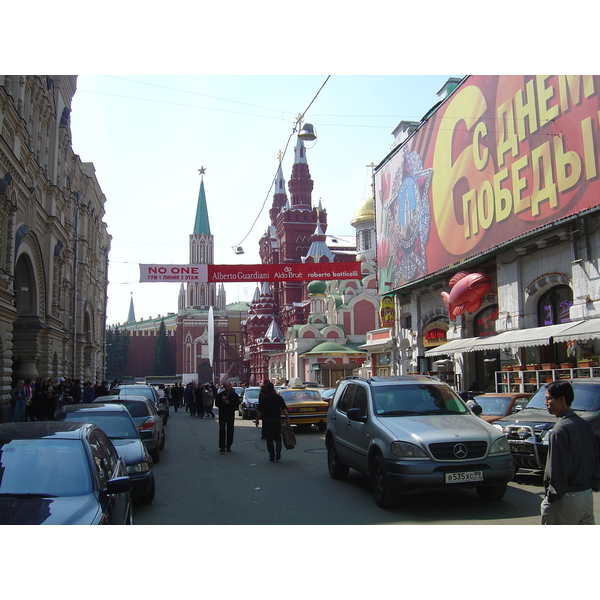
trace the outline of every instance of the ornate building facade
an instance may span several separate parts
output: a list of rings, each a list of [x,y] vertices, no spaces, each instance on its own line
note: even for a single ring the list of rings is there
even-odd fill
[[[0,421],[10,417],[9,397],[11,388],[18,379],[61,376],[84,380],[102,379],[104,375],[104,351],[108,257],[111,241],[104,219],[106,199],[96,178],[93,164],[82,160],[73,151],[71,144],[70,115],[72,99],[76,90],[76,76],[0,75]]]
[[[295,377],[329,386],[342,377],[356,373],[368,355],[357,346],[365,342],[367,332],[378,326],[379,299],[377,292],[374,258],[375,238],[373,198],[369,198],[360,204],[351,223],[356,229],[356,243],[341,243],[342,238],[327,236],[327,213],[320,204],[313,206],[311,197],[313,185],[302,140],[298,138],[287,196],[281,165],[276,178],[272,207],[269,212],[270,223],[259,243],[262,264],[338,262],[359,259],[362,263],[362,280],[264,283],[257,288],[243,332],[246,356],[249,362],[249,384],[256,385],[268,378],[279,383]]]

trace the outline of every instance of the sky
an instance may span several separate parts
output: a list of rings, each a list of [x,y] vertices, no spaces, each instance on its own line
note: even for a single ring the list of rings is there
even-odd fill
[[[290,178],[297,138],[294,129],[297,117],[305,112],[305,121],[314,125],[318,139],[305,143],[309,168],[314,184],[312,201],[327,210],[328,234],[354,237],[355,230],[350,223],[357,207],[371,192],[372,163],[377,164],[389,153],[393,140],[392,132],[401,120],[419,120],[438,100],[437,93],[451,75],[420,76],[282,75],[191,76],[79,75],[71,115],[72,146],[83,162],[93,162],[101,189],[106,196],[105,219],[112,241],[110,250],[107,324],[126,322],[132,297],[137,320],[176,312],[180,283],[139,283],[139,263],[189,264],[189,236],[193,230],[201,177],[198,169],[205,167],[204,182],[211,230],[215,246],[214,264],[259,264],[258,243],[268,225],[279,152],[285,152],[281,165],[286,183]],[[227,303],[252,300],[257,283],[226,285]],[[245,254],[235,254],[233,248],[242,245]]]

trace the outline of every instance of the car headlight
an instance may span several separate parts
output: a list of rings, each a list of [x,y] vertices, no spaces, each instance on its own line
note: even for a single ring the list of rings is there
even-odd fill
[[[132,465],[127,466],[127,470],[128,474],[142,473],[147,472],[150,470],[150,466],[148,462],[147,461],[143,461],[143,462]]]
[[[510,447],[508,442],[505,437],[501,437],[493,442],[490,451],[490,455],[499,454],[510,454]]]
[[[418,446],[414,444],[406,442],[396,441],[391,444],[391,451],[394,456],[401,458],[415,459],[428,458],[426,453]]]
[[[504,434],[506,432],[504,431],[505,427],[503,425],[495,423],[493,423],[493,426],[497,429],[502,433]]]

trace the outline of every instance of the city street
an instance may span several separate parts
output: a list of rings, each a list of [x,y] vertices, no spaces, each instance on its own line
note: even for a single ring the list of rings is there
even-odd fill
[[[405,498],[397,508],[382,511],[375,503],[366,477],[352,470],[345,481],[334,481],[328,474],[323,434],[313,427],[308,431],[295,432],[298,444],[292,451],[283,449],[281,462],[269,462],[265,444],[253,422],[236,418],[234,446],[231,453],[218,453],[218,419],[199,419],[180,409],[177,413],[172,410],[166,430],[167,440],[159,464],[155,465],[156,495],[154,502],[149,506],[135,505],[134,520],[137,525],[165,524],[170,525],[244,525],[263,524],[286,525],[380,525],[384,524],[479,525],[539,525],[539,508],[543,493],[541,472],[525,471],[519,473],[501,502],[482,502],[474,490],[465,489]],[[595,494],[596,520],[600,522],[600,502]]]

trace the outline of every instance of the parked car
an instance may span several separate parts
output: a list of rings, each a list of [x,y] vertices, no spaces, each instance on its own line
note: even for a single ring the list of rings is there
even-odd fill
[[[287,406],[291,424],[300,428],[314,425],[318,427],[319,431],[325,431],[327,424],[327,411],[329,406],[328,402],[322,399],[319,389],[309,387],[305,387],[299,378],[294,378],[289,381],[288,386],[278,391],[283,398]]]
[[[545,394],[546,386],[542,386],[535,393],[522,411],[497,420],[494,424],[507,438],[517,468],[534,469],[544,469],[546,464],[548,449],[548,434],[557,421],[556,417],[548,413],[545,403]],[[570,408],[591,424],[600,450],[600,378],[579,378],[569,380],[574,389],[574,400]]]
[[[149,503],[153,501],[155,494],[155,485],[152,460],[141,439],[134,421],[126,408],[120,404],[112,403],[94,403],[90,404],[75,404],[62,406],[57,415],[56,420],[60,421],[93,423],[102,429],[111,440],[125,463],[128,474],[132,481],[132,498],[142,503]]]
[[[123,384],[111,389],[110,394],[122,397],[133,395],[141,395],[146,397],[153,401],[157,409],[158,414],[162,417],[164,425],[167,424],[169,416],[169,406],[166,397],[160,398],[155,388],[148,384]]]
[[[489,424],[472,414],[463,401],[448,385],[433,377],[421,375],[382,377],[348,377],[340,382],[328,413],[326,439],[329,474],[334,479],[344,479],[351,468],[370,476],[375,502],[382,507],[394,506],[401,495],[457,487],[474,487],[481,499],[502,499],[514,474],[514,465],[506,439]]]
[[[517,412],[523,409],[531,397],[532,393],[486,393],[475,396],[473,400],[481,407],[482,411],[480,417],[488,423],[492,423],[503,417]]]
[[[111,441],[100,428],[93,424],[43,421],[0,425],[0,525],[65,524],[84,525],[95,524],[132,524],[131,482],[124,463]]]
[[[256,416],[257,410],[258,398],[261,387],[249,387],[245,389],[243,396],[241,396],[241,400],[238,411],[239,415],[244,419],[249,419]]]
[[[147,449],[155,464],[159,462],[160,458],[160,451],[164,449],[165,441],[164,423],[153,402],[144,396],[130,396],[122,397],[115,395],[109,395],[95,399],[93,403],[110,403],[114,402],[123,405],[129,412],[135,423],[141,438]]]

